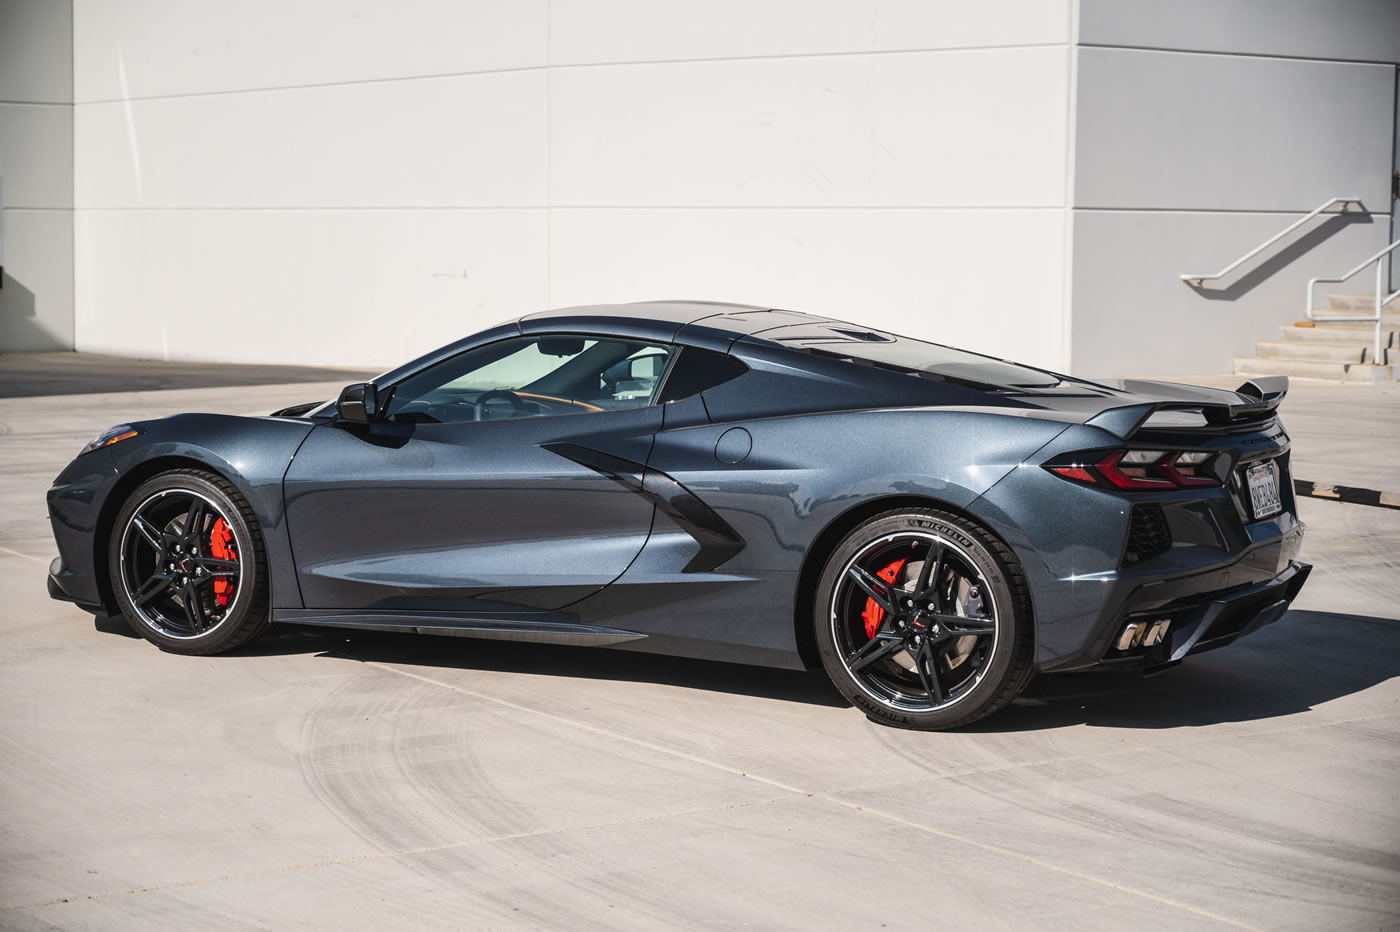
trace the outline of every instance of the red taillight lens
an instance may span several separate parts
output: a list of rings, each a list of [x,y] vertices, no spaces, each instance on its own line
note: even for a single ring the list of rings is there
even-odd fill
[[[1149,489],[1160,490],[1175,487],[1170,478],[1155,478],[1162,463],[1175,454],[1159,451],[1113,451],[1095,464],[1097,471],[1114,486],[1126,489]]]
[[[1138,491],[1164,491],[1173,489],[1217,486],[1221,483],[1209,466],[1217,454],[1212,453],[1159,450],[1100,450],[1059,457],[1045,465],[1047,469],[1066,479],[1109,488]]]
[[[1096,476],[1085,468],[1081,466],[1057,466],[1050,467],[1052,471],[1066,478],[1087,482],[1093,484],[1098,481]]]

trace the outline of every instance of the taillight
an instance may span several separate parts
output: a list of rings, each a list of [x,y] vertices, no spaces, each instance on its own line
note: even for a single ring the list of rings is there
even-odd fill
[[[1068,480],[1104,487],[1138,491],[1159,491],[1220,485],[1220,480],[1210,467],[1217,454],[1206,452],[1155,450],[1101,450],[1059,456],[1044,466],[1052,472]]]

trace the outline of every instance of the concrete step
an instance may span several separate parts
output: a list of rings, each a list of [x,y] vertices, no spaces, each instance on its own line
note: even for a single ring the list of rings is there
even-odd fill
[[[1282,337],[1285,341],[1315,344],[1341,344],[1357,346],[1371,346],[1372,331],[1362,331],[1352,328],[1329,326],[1284,326],[1282,330]],[[1400,346],[1400,331],[1389,331],[1383,330],[1381,336],[1382,348]]]
[[[1275,342],[1258,342],[1257,347],[1257,355],[1261,358],[1283,360],[1303,360],[1340,363],[1360,363],[1365,360],[1366,348],[1359,344],[1347,345],[1323,343],[1309,343],[1293,341],[1279,341]]]
[[[1242,375],[1281,375],[1337,381],[1372,383],[1392,382],[1394,378],[1392,366],[1350,365],[1345,363],[1323,362],[1307,360],[1286,360],[1251,357],[1234,357],[1234,373]]]
[[[1373,311],[1375,299],[1374,291],[1362,294],[1328,294],[1328,308],[1334,310],[1342,310],[1359,311],[1364,313]],[[1382,310],[1395,310],[1400,309],[1400,297]]]

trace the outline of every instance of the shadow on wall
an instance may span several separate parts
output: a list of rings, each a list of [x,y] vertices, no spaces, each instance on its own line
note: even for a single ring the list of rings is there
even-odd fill
[[[1293,610],[1275,624],[1231,646],[1193,658],[1161,675],[1148,678],[1130,671],[1040,676],[1015,703],[962,733],[1014,733],[1080,726],[1156,729],[1251,721],[1301,713],[1400,676],[1400,619]],[[837,708],[848,706],[821,671],[801,672],[609,650],[405,634],[279,625],[240,654],[250,655],[317,654],[327,658],[506,673],[646,683]],[[97,617],[94,627],[105,633],[136,638],[121,616]],[[850,709],[852,725],[863,723],[863,716]]]
[[[1206,299],[1218,301],[1233,301],[1247,294],[1259,285],[1309,252],[1353,224],[1369,224],[1373,222],[1371,214],[1365,211],[1349,211],[1331,215],[1322,223],[1255,266],[1247,273],[1226,288],[1215,288],[1209,284],[1197,285],[1189,283],[1193,290]]]
[[[65,351],[73,348],[69,343],[46,330],[38,321],[35,294],[11,276],[8,270],[2,270],[0,281],[0,352],[33,351]]]

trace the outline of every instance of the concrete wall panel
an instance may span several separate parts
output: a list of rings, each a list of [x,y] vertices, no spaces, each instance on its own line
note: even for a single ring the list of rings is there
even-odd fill
[[[211,0],[76,0],[74,7],[74,86],[78,102],[401,78],[545,65],[547,50],[547,0],[298,0],[241,0],[235,4]]]
[[[1201,293],[1177,279],[1181,273],[1219,268],[1288,225],[1300,215],[1189,212],[1074,211],[1073,369],[1077,375],[1176,375],[1232,372],[1232,356],[1254,356],[1256,342],[1279,339],[1279,327],[1304,318],[1304,293],[1309,277],[1341,274],[1387,242],[1390,216],[1353,219],[1336,217],[1316,222],[1220,283],[1208,283]],[[1371,281],[1364,274],[1339,290],[1366,291]],[[1318,286],[1317,305],[1325,303],[1326,288]]]
[[[72,5],[64,0],[3,0],[0,4],[0,101],[71,104],[73,97]]]
[[[1244,54],[1369,61],[1400,62],[1400,4],[1392,0],[1152,0],[1079,0],[1079,41],[1086,44],[1226,52]]]
[[[552,192],[557,206],[650,205],[1048,206],[1064,204],[1068,52],[1063,47],[569,69],[554,74]]]
[[[1069,38],[1069,0],[992,0],[971,4],[958,0],[788,0],[711,0],[702,4],[686,0],[553,0],[551,11],[551,50],[555,64],[655,61],[998,46],[1068,42]]]
[[[0,351],[70,349],[73,336],[73,202],[72,7],[64,0],[0,0],[0,179],[3,183],[0,256],[4,278],[0,293]]]
[[[1060,210],[555,210],[552,222],[552,304],[686,297],[741,301],[822,313],[984,352],[1053,367],[1063,365],[1062,263],[1064,225]]]
[[[540,71],[275,91],[77,105],[76,192],[79,207],[466,206],[543,204],[546,179],[546,76]]]
[[[1330,196],[1358,195],[1374,210],[1389,213],[1394,71],[1390,66],[1088,48],[1079,50],[1075,204],[1082,207],[1307,211]]]
[[[4,219],[5,248],[2,286],[0,290],[0,351],[48,351],[72,349],[74,333],[74,278],[73,255],[74,216],[72,210],[6,208]]]
[[[209,211],[81,211],[77,211],[77,349],[136,357],[320,365],[391,366],[482,327],[547,306],[544,280],[545,220],[541,210]]]
[[[4,207],[9,208],[33,207],[68,208],[73,207],[73,107],[65,105],[14,104],[0,103],[0,175],[4,180]]]

